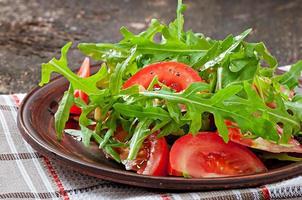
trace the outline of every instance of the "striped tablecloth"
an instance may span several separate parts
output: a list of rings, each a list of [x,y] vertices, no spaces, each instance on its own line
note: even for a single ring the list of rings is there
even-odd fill
[[[256,188],[202,192],[178,193],[162,193],[151,190],[123,185],[99,179],[78,173],[62,166],[58,165],[50,159],[42,156],[30,147],[23,139],[18,130],[16,121],[18,106],[21,100],[24,96],[22,93],[17,95],[0,95],[0,199],[62,199],[66,200],[71,199],[135,199],[139,200],[144,199],[159,199],[163,200],[178,199],[213,199],[217,200],[224,199],[230,200],[237,199],[302,199],[302,176],[285,181]]]

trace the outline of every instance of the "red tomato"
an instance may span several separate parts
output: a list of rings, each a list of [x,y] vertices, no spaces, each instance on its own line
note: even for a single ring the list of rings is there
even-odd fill
[[[115,133],[114,134],[114,138],[119,141],[121,142],[125,142],[124,141],[128,135],[128,132],[125,131],[122,127],[123,126],[118,126],[116,129]]]
[[[78,74],[78,76],[83,78],[91,76],[90,75],[90,62],[88,57],[86,57],[83,62],[77,74]],[[74,97],[78,97],[82,99],[84,102],[88,103],[88,95],[83,92],[79,90],[75,90],[74,93]],[[80,115],[81,113],[81,108],[80,108],[75,105],[73,105],[70,110],[70,113],[77,115]]]
[[[138,154],[136,159],[131,161],[127,160],[126,159],[128,155],[129,151],[128,149],[120,149],[120,155],[121,159],[125,165],[127,170],[131,170],[135,171],[139,174],[149,175],[156,176],[165,176],[167,175],[167,171],[169,158],[169,151],[167,143],[164,137],[158,139],[156,134],[152,134],[144,141],[143,145]]]
[[[217,133],[206,132],[202,132],[194,136],[192,134],[188,134],[178,139],[173,145],[170,152],[170,169],[169,171],[170,175],[179,176],[187,176],[195,178],[208,177],[217,177],[241,175],[259,173],[267,171],[266,167],[263,164],[249,149],[245,147],[232,142],[225,143]]]
[[[139,71],[130,78],[124,83],[123,88],[127,88],[135,84],[143,86],[145,88],[147,88],[155,76],[157,76],[158,80],[162,83],[168,86],[173,89],[177,92],[179,92],[187,88],[190,84],[194,82],[198,82],[202,81],[198,73],[190,67],[182,63],[169,61],[171,62],[161,62],[149,65],[145,67]]]

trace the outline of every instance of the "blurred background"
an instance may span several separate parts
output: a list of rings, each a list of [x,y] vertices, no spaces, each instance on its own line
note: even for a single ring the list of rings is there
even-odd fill
[[[0,93],[8,93],[27,92],[32,88],[36,86],[40,78],[40,64],[49,60],[53,57],[59,55],[60,48],[68,41],[73,41],[74,45],[69,55],[71,68],[78,68],[83,58],[75,47],[78,42],[116,42],[120,39],[119,28],[124,25],[137,34],[145,28],[152,18],[157,18],[161,21],[167,23],[175,18],[176,0],[65,0],[0,0]],[[248,40],[253,42],[264,41],[271,53],[277,57],[280,65],[286,65],[302,58],[302,1],[297,0],[197,0],[183,0],[188,5],[185,14],[185,27],[194,31],[203,33],[210,37],[222,39],[231,33],[237,34],[250,27],[254,30]]]

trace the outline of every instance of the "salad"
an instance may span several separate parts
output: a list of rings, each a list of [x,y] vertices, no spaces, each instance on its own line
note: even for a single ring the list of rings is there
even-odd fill
[[[61,73],[70,83],[69,88],[64,94],[55,113],[55,126],[58,140],[62,140],[64,133],[79,137],[86,147],[96,143],[108,158],[125,166],[126,170],[131,170],[141,174],[155,176],[179,176],[196,178],[246,175],[267,172],[267,167],[263,161],[270,159],[293,161],[300,161],[299,155],[302,153],[301,138],[302,106],[302,96],[297,92],[302,66],[302,60],[292,65],[289,71],[280,75],[276,73],[277,61],[269,52],[263,43],[251,43],[244,40],[253,31],[249,29],[237,36],[230,35],[222,40],[216,40],[183,28],[185,4],[178,0],[176,19],[167,26],[154,18],[146,30],[138,34],[134,34],[124,27],[120,29],[123,39],[117,43],[79,43],[78,48],[86,57],[77,74],[73,73],[68,66],[67,54],[72,44],[68,43],[62,48],[60,59],[54,58],[47,63],[42,64],[42,74],[40,86],[49,83],[52,73]],[[90,75],[90,59],[101,62],[96,74]],[[65,125],[72,120],[75,125],[70,127]]]

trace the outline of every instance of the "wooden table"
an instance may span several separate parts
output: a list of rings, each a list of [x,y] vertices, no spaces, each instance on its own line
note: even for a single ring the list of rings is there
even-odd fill
[[[0,93],[26,92],[36,85],[40,78],[40,63],[46,62],[54,56],[58,56],[60,47],[68,41],[79,42],[114,42],[120,39],[119,29],[123,24],[136,33],[144,29],[152,18],[158,18],[164,22],[170,22],[175,16],[176,0],[150,0],[146,1],[136,0],[89,0],[84,1],[70,0],[53,0],[49,1],[35,0],[21,0],[17,1],[5,0],[0,0]],[[221,39],[230,33],[237,34],[250,27],[254,30],[248,41],[264,41],[272,53],[277,56],[281,65],[288,64],[302,58],[302,1],[296,0],[227,0],[192,0],[187,2],[188,8],[185,14],[187,28],[190,28],[197,32],[201,32],[208,36]],[[69,53],[71,68],[77,68],[83,58],[74,47]]]

